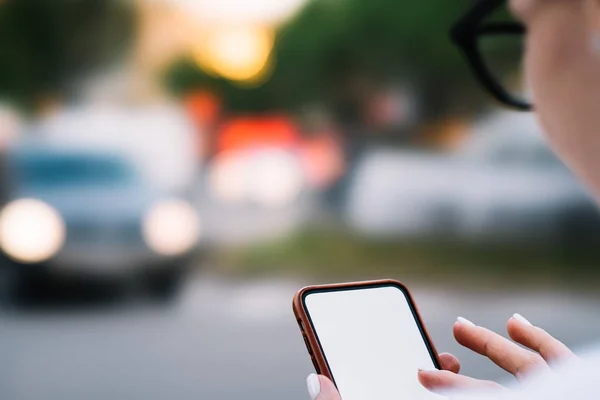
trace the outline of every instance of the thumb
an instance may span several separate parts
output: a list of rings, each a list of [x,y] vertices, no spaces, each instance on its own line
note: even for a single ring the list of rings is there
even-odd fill
[[[307,385],[310,396],[312,400],[341,400],[340,396],[337,390],[334,385],[329,379],[324,376],[319,376],[315,374],[311,374],[307,379]]]

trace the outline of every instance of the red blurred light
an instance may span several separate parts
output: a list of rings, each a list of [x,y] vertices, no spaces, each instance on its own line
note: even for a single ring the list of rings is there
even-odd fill
[[[220,152],[252,148],[262,148],[267,147],[284,148],[292,148],[301,144],[301,136],[298,128],[290,118],[283,116],[270,116],[268,117],[240,117],[229,120],[223,124],[217,139],[217,151]]]

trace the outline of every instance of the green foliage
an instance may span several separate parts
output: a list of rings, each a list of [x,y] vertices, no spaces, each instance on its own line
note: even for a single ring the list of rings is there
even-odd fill
[[[437,108],[434,99],[444,100],[448,97],[455,97],[457,91],[464,93],[467,81],[473,86],[470,76],[460,55],[450,42],[448,34],[452,25],[465,10],[469,4],[435,0],[424,0],[407,2],[383,0],[313,0],[298,17],[282,30],[277,49],[280,71],[293,85],[292,92],[308,92],[309,97],[316,97],[332,85],[344,85],[351,76],[367,76],[375,80],[387,81],[407,78],[423,92],[430,110]],[[440,106],[448,110],[449,104],[445,103]]]
[[[96,68],[104,67],[125,49],[132,35],[134,26],[134,14],[131,2],[120,0],[2,0],[0,6],[0,96],[14,99],[25,105],[32,105],[41,97],[48,95],[63,95],[76,79]]]

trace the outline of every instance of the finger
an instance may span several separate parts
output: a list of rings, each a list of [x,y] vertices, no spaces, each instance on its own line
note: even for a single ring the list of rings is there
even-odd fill
[[[440,365],[442,370],[446,370],[458,374],[460,371],[460,367],[461,367],[459,359],[453,355],[448,353],[440,353],[439,356]]]
[[[566,362],[575,357],[572,351],[565,345],[542,329],[534,326],[526,319],[516,313],[508,322],[507,329],[510,336],[513,340],[539,353],[544,360],[550,364]]]
[[[522,348],[516,344],[501,336],[483,327],[476,326],[469,321],[461,318],[454,326],[454,336],[459,343],[477,353],[487,357],[497,365],[513,375],[520,380],[535,371],[547,369],[549,368],[543,358],[538,354],[534,353]]]
[[[337,390],[333,384],[329,379],[324,376],[319,376],[315,374],[311,374],[307,379],[307,385],[310,396],[312,400],[342,400]]]
[[[430,391],[441,393],[442,392],[466,390],[496,390],[503,388],[495,382],[480,380],[465,376],[456,374],[452,372],[448,371],[431,370],[431,371],[420,370],[418,374],[418,378],[421,384]]]

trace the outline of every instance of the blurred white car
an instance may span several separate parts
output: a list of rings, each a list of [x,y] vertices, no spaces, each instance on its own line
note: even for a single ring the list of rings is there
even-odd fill
[[[200,218],[194,207],[183,198],[175,197],[146,182],[135,163],[128,157],[117,152],[78,146],[67,147],[42,141],[36,142],[24,141],[10,148],[6,160],[10,182],[8,202],[0,212],[0,250],[11,261],[10,266],[17,283],[22,283],[33,277],[48,276],[55,278],[79,277],[141,283],[156,296],[169,296],[175,292],[185,265],[197,250],[201,234]]]
[[[137,167],[142,178],[154,187],[172,193],[190,192],[198,182],[201,146],[196,130],[181,109],[176,105],[166,103],[154,105],[98,107],[86,106],[67,108],[31,124],[27,130],[30,135],[65,146],[100,148],[126,155]]]
[[[454,154],[432,154],[384,149],[371,151],[363,158],[355,172],[347,198],[345,210],[349,223],[359,231],[373,235],[416,237],[455,237],[470,240],[586,240],[600,237],[600,214],[591,198],[563,164],[557,159],[545,144],[533,116],[518,114],[499,114],[477,124],[466,146]]]
[[[212,196],[220,202],[231,204],[253,204],[268,209],[278,209],[292,206],[306,188],[304,172],[297,155],[288,150],[276,148],[261,148],[234,151],[217,155],[210,166],[208,181]]]

